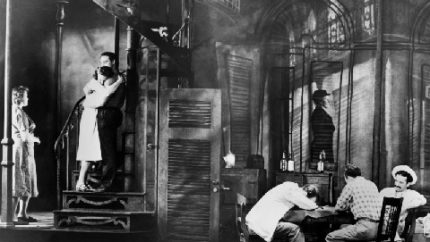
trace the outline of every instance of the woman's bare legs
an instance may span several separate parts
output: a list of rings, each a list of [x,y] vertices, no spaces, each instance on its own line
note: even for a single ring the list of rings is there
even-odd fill
[[[17,216],[17,217],[21,217],[25,218],[29,217],[27,215],[28,202],[29,204],[30,197],[23,197],[19,198],[19,210]]]
[[[85,179],[88,171],[89,165],[90,163],[87,161],[81,161],[81,166],[78,180],[76,184],[76,189],[77,191],[81,190],[85,190],[86,186],[85,183]]]

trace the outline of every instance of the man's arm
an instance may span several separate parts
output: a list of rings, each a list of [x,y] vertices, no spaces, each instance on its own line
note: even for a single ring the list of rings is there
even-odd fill
[[[339,197],[335,206],[335,210],[337,210],[344,211],[349,209],[350,207],[350,201],[352,197],[352,193],[353,191],[351,187],[347,184],[342,191],[340,196]]]
[[[305,196],[302,192],[298,191],[293,191],[286,194],[287,198],[290,202],[302,209],[309,210],[315,209],[318,207],[317,204]]]
[[[426,204],[427,201],[425,197],[416,191],[412,190],[409,190],[409,191],[406,198],[405,196],[405,201],[402,203],[404,204],[403,207],[405,210],[418,207]]]

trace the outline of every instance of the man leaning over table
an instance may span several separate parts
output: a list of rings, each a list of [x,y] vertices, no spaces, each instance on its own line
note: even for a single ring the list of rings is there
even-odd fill
[[[417,175],[409,166],[405,165],[400,165],[393,168],[392,175],[395,181],[395,187],[389,187],[384,189],[380,191],[381,196],[386,197],[403,197],[403,201],[400,215],[399,219],[399,223],[396,236],[395,241],[401,241],[399,233],[403,232],[405,224],[405,220],[408,213],[407,209],[415,208],[426,204],[426,198],[422,195],[416,191],[409,189],[409,187],[417,182]]]
[[[296,183],[290,182],[284,182],[271,189],[259,200],[249,212],[246,217],[246,223],[250,231],[258,235],[266,241],[280,241],[305,242],[304,234],[301,231],[298,225],[288,222],[280,221],[284,214],[296,206],[302,209],[310,210],[315,209],[318,207],[315,202],[318,195],[318,190],[316,186],[312,185],[306,185],[301,188]]]
[[[355,224],[345,226],[328,234],[326,237],[326,242],[363,240],[371,240],[376,238],[377,234],[380,211],[382,204],[382,200],[379,194],[378,189],[374,183],[361,176],[361,169],[351,164],[350,164],[345,167],[344,179],[347,181],[336,203],[335,210],[340,211],[345,211],[350,210],[356,221]]]

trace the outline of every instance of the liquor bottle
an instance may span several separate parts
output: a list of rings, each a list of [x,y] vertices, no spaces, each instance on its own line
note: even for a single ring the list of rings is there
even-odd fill
[[[285,150],[282,154],[282,159],[280,161],[280,170],[283,172],[287,171],[288,165],[288,163],[286,157]]]
[[[326,157],[325,151],[323,150],[322,150],[319,155],[319,160],[317,166],[317,171],[322,172],[324,172],[324,165]]]
[[[295,163],[293,159],[293,154],[291,153],[289,153],[288,160],[288,170],[289,172],[293,172],[295,168]]]

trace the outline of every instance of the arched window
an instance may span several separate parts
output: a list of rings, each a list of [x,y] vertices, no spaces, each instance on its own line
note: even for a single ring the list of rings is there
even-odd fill
[[[367,32],[369,34],[373,34],[375,30],[375,14],[374,16],[375,1],[373,0],[364,0],[364,3],[362,15],[362,26],[363,30]]]
[[[338,17],[336,13],[333,9],[329,8],[328,11],[327,24],[328,22],[328,41],[331,46],[343,43],[345,40],[345,35],[344,30],[342,26],[341,20]]]

